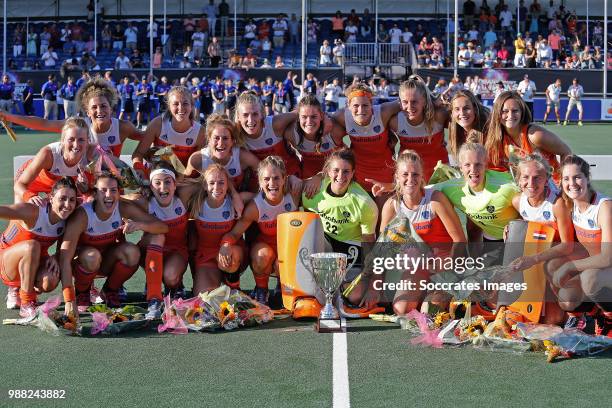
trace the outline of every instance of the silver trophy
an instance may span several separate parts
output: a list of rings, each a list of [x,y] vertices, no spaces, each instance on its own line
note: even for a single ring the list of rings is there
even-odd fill
[[[321,310],[317,324],[317,331],[322,332],[343,332],[345,329],[342,325],[338,310],[332,305],[333,296],[344,280],[347,270],[347,255],[342,253],[316,253],[309,256],[312,274],[317,285],[325,295],[325,305]]]

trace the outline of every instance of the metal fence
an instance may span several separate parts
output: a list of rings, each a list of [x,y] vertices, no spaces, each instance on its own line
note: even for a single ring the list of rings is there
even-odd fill
[[[344,53],[345,57],[344,62],[345,65],[389,66],[393,65],[406,66],[416,66],[416,56],[412,44],[368,43],[346,43]]]

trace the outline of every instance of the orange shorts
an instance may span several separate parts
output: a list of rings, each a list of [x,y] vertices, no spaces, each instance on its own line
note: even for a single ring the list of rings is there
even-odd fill
[[[220,247],[208,248],[200,247],[197,251],[195,258],[195,262],[197,267],[206,266],[217,266],[217,258],[219,251]],[[247,249],[245,241],[241,239],[241,240],[236,243],[236,245],[240,246],[243,252],[243,259],[247,259]]]

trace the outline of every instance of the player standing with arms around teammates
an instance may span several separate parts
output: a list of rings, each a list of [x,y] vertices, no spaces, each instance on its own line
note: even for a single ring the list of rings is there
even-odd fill
[[[554,108],[554,112],[557,119],[557,124],[561,124],[559,111],[560,103],[560,96],[562,89],[561,85],[561,81],[558,77],[554,83],[550,84],[545,90],[547,107],[545,113],[542,124],[546,124],[547,118],[551,110],[551,107]]]
[[[574,107],[576,107],[578,111],[579,117],[578,122],[578,126],[583,126],[582,117],[583,119],[583,109],[581,99],[584,94],[584,89],[579,83],[578,79],[574,78],[572,81],[572,85],[568,88],[568,93],[569,101],[565,118],[562,126],[566,126],[568,123],[570,114]]]

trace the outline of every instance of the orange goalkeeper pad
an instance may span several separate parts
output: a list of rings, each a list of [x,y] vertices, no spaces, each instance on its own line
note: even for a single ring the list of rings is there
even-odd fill
[[[546,279],[543,261],[532,267],[514,275],[513,281],[526,284],[527,288],[516,298],[516,294],[510,294],[515,298],[510,302],[504,302],[502,295],[506,292],[500,292],[500,298],[497,304],[506,304],[509,311],[516,312],[523,316],[528,322],[538,323],[542,314],[546,289]],[[549,226],[535,222],[519,221],[510,221],[508,236],[506,243],[506,250],[504,254],[504,265],[508,265],[513,260],[521,256],[531,256],[541,252],[551,247],[555,236],[555,229]]]
[[[324,296],[317,286],[311,272],[306,267],[310,268],[309,255],[314,253],[331,251],[331,247],[325,239],[323,226],[317,213],[308,212],[289,212],[278,215],[277,220],[277,252],[283,304],[288,310],[293,311],[295,301],[300,298],[311,297],[316,297],[320,304],[324,304]]]

